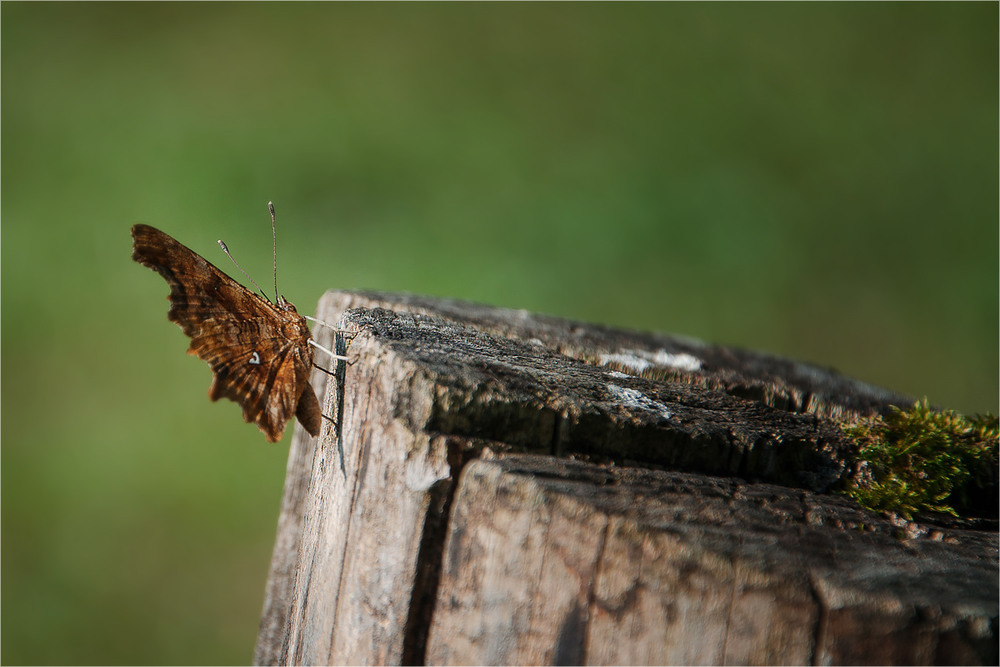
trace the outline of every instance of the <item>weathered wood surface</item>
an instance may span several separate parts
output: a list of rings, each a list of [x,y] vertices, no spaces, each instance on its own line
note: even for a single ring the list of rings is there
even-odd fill
[[[846,499],[759,483],[687,473],[615,468],[527,455],[471,462],[464,468],[454,504],[426,658],[429,664],[951,664],[996,660],[996,588],[986,592],[977,587],[996,578],[996,541],[990,535],[968,531],[905,532],[906,527],[866,514]]]
[[[912,404],[914,399],[839,374],[832,370],[759,352],[712,344],[683,336],[625,330],[594,324],[577,322],[524,310],[511,310],[456,300],[402,294],[359,291],[345,297],[344,307],[379,308],[418,314],[439,320],[451,321],[496,336],[540,343],[552,352],[641,376],[670,380],[707,387],[790,411],[835,416],[854,413],[865,414],[884,411],[888,405]]]
[[[286,487],[255,658],[258,664],[785,662],[995,663],[997,658],[997,534],[951,526],[929,529],[864,513],[844,497],[821,494],[849,473],[850,444],[829,416],[876,411],[906,399],[810,366],[677,338],[623,332],[519,312],[402,295],[332,292],[322,298],[317,317],[358,333],[346,348],[353,363],[313,377],[326,414],[340,417],[316,439],[297,429],[290,451]],[[345,346],[321,327],[320,343]]]

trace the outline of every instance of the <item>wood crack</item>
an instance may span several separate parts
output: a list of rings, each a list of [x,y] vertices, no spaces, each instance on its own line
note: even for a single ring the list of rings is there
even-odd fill
[[[453,438],[444,437],[450,473],[449,477],[434,483],[428,493],[429,497],[417,557],[417,576],[413,584],[410,603],[404,627],[401,665],[426,665],[426,646],[437,602],[439,585],[444,558],[444,547],[448,533],[451,510],[458,481],[465,465],[475,457],[476,453],[463,447],[463,443]]]

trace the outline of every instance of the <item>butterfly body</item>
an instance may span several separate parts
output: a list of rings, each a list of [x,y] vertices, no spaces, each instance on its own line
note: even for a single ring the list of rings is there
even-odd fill
[[[280,296],[275,304],[244,287],[199,255],[163,232],[147,225],[135,225],[132,229],[134,260],[160,273],[171,287],[168,318],[179,325],[191,341],[188,351],[209,363],[215,375],[208,395],[214,401],[224,397],[241,404],[245,421],[256,424],[270,442],[278,442],[288,420],[295,416],[311,435],[317,435],[320,429],[321,413],[318,401],[309,382],[312,361],[311,334],[306,321],[287,300]]]

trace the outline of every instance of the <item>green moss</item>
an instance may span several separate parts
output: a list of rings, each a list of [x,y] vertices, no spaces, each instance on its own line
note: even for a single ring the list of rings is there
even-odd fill
[[[995,484],[998,459],[997,443],[1000,430],[997,416],[987,414],[969,418],[955,412],[932,410],[925,399],[908,410],[893,407],[890,414],[844,425],[844,431],[859,445],[857,474],[846,492],[868,509],[895,511],[908,518],[918,511],[942,512],[958,516],[955,507],[965,508],[974,502],[969,498],[977,490]]]

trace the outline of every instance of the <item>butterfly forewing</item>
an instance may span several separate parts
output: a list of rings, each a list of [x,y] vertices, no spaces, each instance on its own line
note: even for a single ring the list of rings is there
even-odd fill
[[[171,287],[169,317],[192,339],[188,352],[208,362],[215,374],[209,396],[214,400],[224,396],[240,404],[246,421],[257,425],[271,443],[279,440],[286,423],[294,414],[312,435],[318,435],[320,424],[318,402],[308,381],[312,356],[308,344],[310,333],[305,320],[282,298],[280,307],[246,289],[196,253],[162,232],[146,225],[135,225],[132,230],[134,242],[133,259],[159,272]]]

